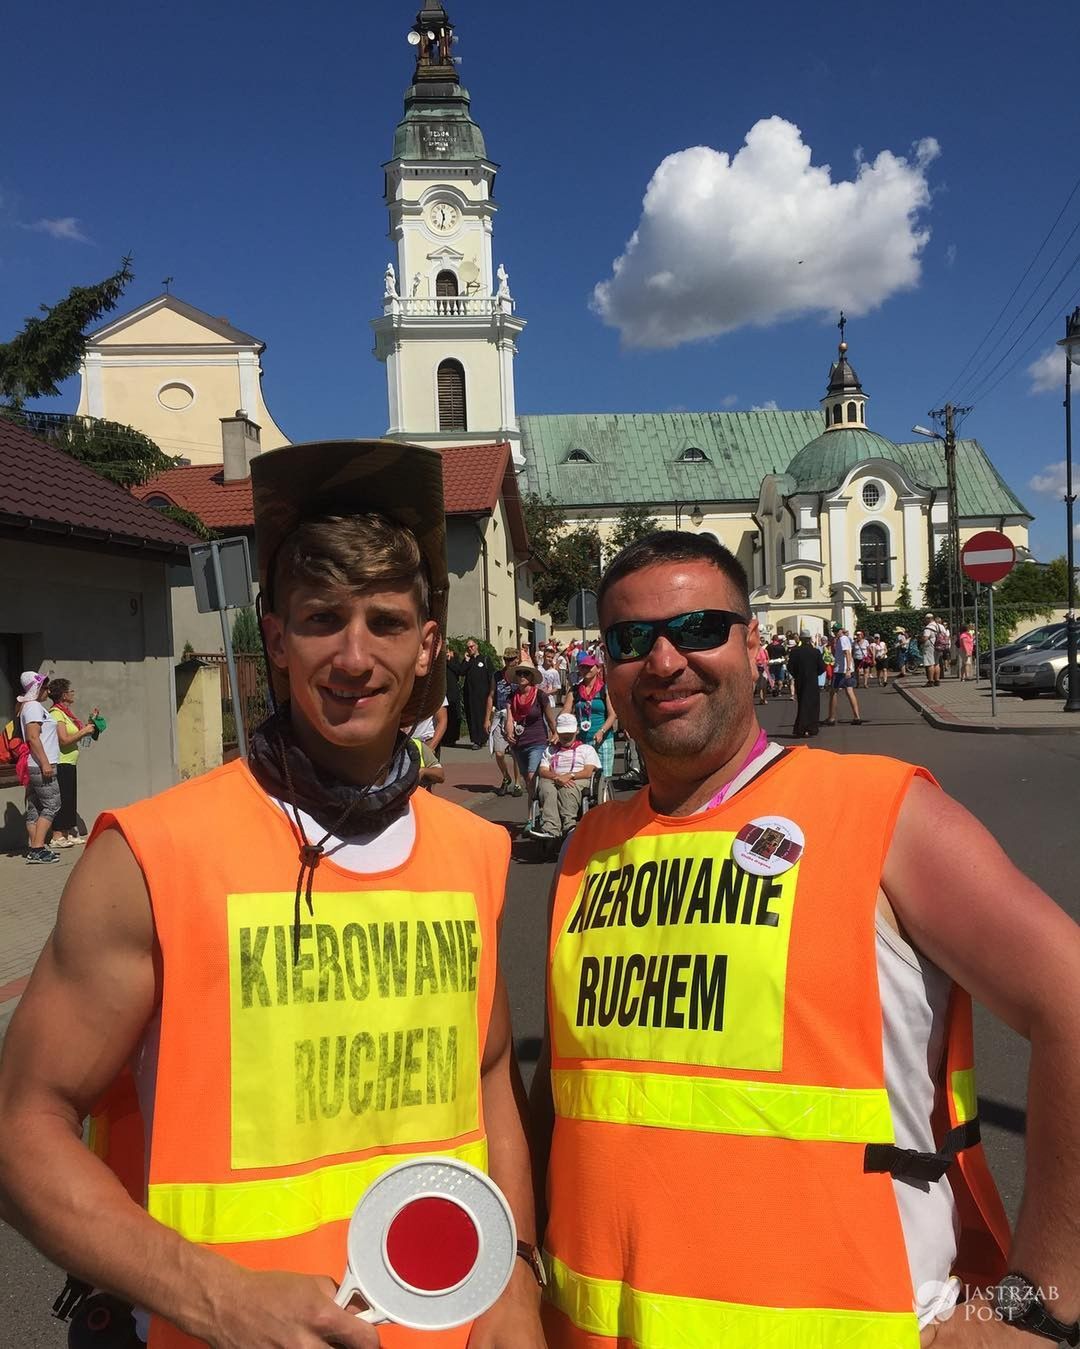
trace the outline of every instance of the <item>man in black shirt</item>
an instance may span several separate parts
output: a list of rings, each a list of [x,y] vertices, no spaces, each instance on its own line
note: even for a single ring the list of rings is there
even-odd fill
[[[789,654],[787,664],[789,675],[793,681],[797,700],[797,708],[793,731],[796,738],[806,738],[818,735],[820,694],[818,679],[825,671],[822,653],[813,643],[811,636],[805,632],[800,635],[799,645]]]

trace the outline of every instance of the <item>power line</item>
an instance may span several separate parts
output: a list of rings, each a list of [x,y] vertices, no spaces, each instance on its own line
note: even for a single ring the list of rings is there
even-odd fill
[[[967,388],[984,381],[987,374],[992,374],[1002,358],[988,371],[984,370],[985,363],[992,356],[993,352],[1007,337],[1014,324],[1020,321],[1028,304],[1035,299],[1045,280],[1072,240],[1080,230],[1080,218],[1066,237],[1058,251],[1048,265],[1019,310],[977,368],[969,378]],[[1064,285],[1080,257],[1079,253],[1055,282],[1043,303],[1005,353],[1005,358],[1028,330],[1039,315],[1053,299],[1056,292]]]
[[[1080,299],[1080,289],[1069,298],[1064,306],[1044,325],[1040,329],[1034,340],[1025,348],[1011,365],[1005,369],[991,385],[980,393],[980,399],[985,399],[998,387],[1005,378],[1015,370],[1044,338],[1045,333],[1066,314]]]
[[[951,393],[965,376],[999,322],[1008,309],[1023,283],[1031,271],[1043,250],[1052,236],[1080,187],[1080,177],[1078,177],[1057,216],[1042,240],[1010,295],[959,374],[952,381],[947,390]],[[946,400],[944,396],[938,401],[943,404]]]

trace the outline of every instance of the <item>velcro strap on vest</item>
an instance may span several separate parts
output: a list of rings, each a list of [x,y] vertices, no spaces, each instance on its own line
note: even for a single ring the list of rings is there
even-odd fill
[[[974,1117],[950,1130],[944,1137],[941,1147],[935,1154],[900,1148],[891,1144],[867,1144],[864,1156],[864,1173],[889,1173],[895,1178],[930,1182],[942,1179],[958,1153],[979,1143],[981,1137],[978,1117]]]

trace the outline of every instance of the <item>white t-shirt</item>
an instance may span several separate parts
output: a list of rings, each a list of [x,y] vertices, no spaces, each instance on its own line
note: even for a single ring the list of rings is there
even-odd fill
[[[833,652],[835,659],[835,668],[837,673],[851,673],[853,669],[852,648],[852,642],[850,637],[841,633],[836,636],[834,643]]]
[[[541,668],[542,686],[544,691],[550,694],[557,694],[561,691],[562,683],[560,672],[558,668]]]
[[[558,746],[545,749],[540,765],[560,776],[573,774],[587,767],[596,769],[601,767],[597,751],[591,746],[580,742],[567,747]]]
[[[414,728],[412,734],[413,738],[426,742],[430,741],[434,738],[435,732],[435,720],[433,716],[425,719],[417,724]],[[448,699],[444,697],[441,707],[448,707]]]
[[[19,716],[22,738],[28,741],[27,728],[30,724],[39,724],[41,741],[48,762],[55,766],[59,761],[60,751],[58,733],[58,724],[49,714],[43,705],[37,701],[30,701],[22,705]],[[30,763],[36,765],[37,761],[31,756]]]

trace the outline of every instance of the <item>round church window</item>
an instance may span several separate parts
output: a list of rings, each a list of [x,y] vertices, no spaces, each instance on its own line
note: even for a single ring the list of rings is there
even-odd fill
[[[872,482],[867,482],[862,489],[862,499],[864,506],[868,509],[875,509],[879,504],[881,500],[881,491],[878,485]]]
[[[158,392],[158,402],[168,410],[181,411],[191,406],[194,400],[194,390],[186,384],[181,382],[171,382],[163,385]]]

